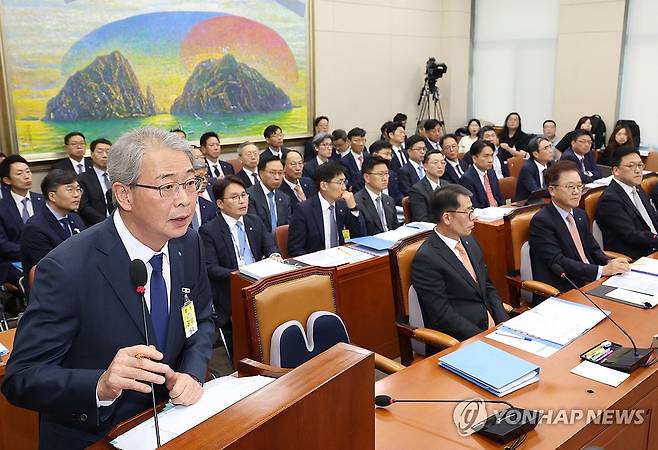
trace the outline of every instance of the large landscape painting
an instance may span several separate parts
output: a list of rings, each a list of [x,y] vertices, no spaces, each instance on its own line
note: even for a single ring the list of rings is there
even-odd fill
[[[309,133],[309,43],[308,8],[305,0],[247,0],[191,1],[155,0],[0,0],[0,13],[6,77],[20,153],[45,156],[61,150],[63,135],[72,130],[83,131],[88,141],[101,137],[113,139],[126,130],[146,125],[185,129],[190,141],[196,141],[203,132],[212,130],[233,141],[262,136],[262,129],[270,123],[279,123],[288,137]]]

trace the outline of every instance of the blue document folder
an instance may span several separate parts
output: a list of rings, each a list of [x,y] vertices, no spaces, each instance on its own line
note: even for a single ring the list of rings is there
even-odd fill
[[[362,246],[376,250],[386,250],[392,247],[397,242],[393,242],[373,236],[364,236],[366,237],[351,238],[350,243],[358,244]]]
[[[476,341],[440,358],[439,365],[449,370],[500,397],[539,380],[540,367],[504,351],[480,341]]]

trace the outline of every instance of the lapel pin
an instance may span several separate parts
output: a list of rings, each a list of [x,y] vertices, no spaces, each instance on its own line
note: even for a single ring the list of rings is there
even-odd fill
[[[185,294],[189,294],[191,291],[190,289],[186,287],[182,287],[181,291]]]
[[[178,256],[182,256],[182,252],[180,251],[178,251]]]

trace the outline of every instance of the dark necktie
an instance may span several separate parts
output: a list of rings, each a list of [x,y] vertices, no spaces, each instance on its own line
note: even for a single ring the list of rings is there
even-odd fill
[[[25,223],[29,220],[30,216],[31,218],[28,208],[28,204],[31,200],[27,197],[26,197],[21,200],[23,207],[23,208],[21,212],[21,218],[24,224]]]
[[[216,178],[219,178],[221,175],[217,164],[213,166],[213,172]]]
[[[169,318],[168,305],[168,301],[165,282],[162,271],[163,257],[163,253],[153,255],[149,262],[152,268],[150,284],[150,313],[153,326],[156,336],[156,347],[163,353],[165,352],[167,339]]]
[[[253,172],[252,174],[253,180],[253,185],[256,185],[258,182],[258,177],[256,173],[257,172]]]
[[[71,232],[70,226],[67,218],[63,218],[59,220],[59,222],[64,230],[66,235],[69,237],[72,235]]]
[[[332,204],[329,208],[330,215],[329,219],[330,241],[330,246],[331,248],[339,246],[337,225],[334,210],[336,209]]]

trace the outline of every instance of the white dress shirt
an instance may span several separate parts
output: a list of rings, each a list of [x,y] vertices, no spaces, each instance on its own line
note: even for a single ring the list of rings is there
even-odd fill
[[[438,183],[436,183],[433,181],[426,175],[425,177],[428,181],[431,187],[432,191],[436,190],[439,186],[440,182],[440,179]]]
[[[78,174],[84,173],[86,170],[85,160],[84,157],[79,161],[74,160],[74,159],[70,157],[68,158],[73,166],[75,172]],[[82,167],[81,168],[77,165],[81,165]],[[79,168],[80,169],[80,173],[79,170]]]
[[[242,256],[240,252],[239,245],[239,239],[237,223],[241,222],[245,231],[245,235],[247,235],[247,230],[243,217],[244,216],[239,217],[237,220],[232,217],[225,214],[226,213],[220,212],[226,222],[228,226],[231,233],[234,251],[238,264]],[[250,247],[248,236],[247,236],[246,244],[250,249],[253,256],[253,251]]]
[[[544,172],[547,168],[547,166],[543,165],[536,160],[534,160],[534,162],[538,169],[540,182],[540,186],[541,188],[545,188],[544,181],[544,175],[543,177]]]
[[[224,177],[225,175],[219,162],[219,158],[216,162],[209,161],[211,160],[206,159],[207,162],[210,169],[210,174],[209,174],[211,177],[220,178]],[[216,168],[219,172],[219,176],[216,175],[215,170]]]
[[[24,208],[22,201],[26,198],[28,199],[26,206],[29,216],[32,217],[34,213],[31,196],[29,190],[25,197],[19,195],[12,190],[9,190],[10,193],[15,203],[20,216],[22,217],[23,208]]]
[[[400,163],[400,166],[403,166],[406,162],[407,161],[406,157],[403,153],[401,148],[394,146],[392,146],[393,153],[395,158],[397,158]]]
[[[497,179],[500,179],[504,177],[502,171],[502,165],[501,161],[498,157],[499,150],[498,148],[494,151],[493,158],[493,167],[495,174],[496,172]]]
[[[464,265],[464,261],[462,260],[458,250],[456,249],[456,245],[457,245],[459,241],[453,239],[446,236],[442,234],[435,228],[435,232],[448,247],[455,255],[459,261],[461,261]]]
[[[477,166],[473,165],[474,168],[478,174],[480,180],[484,188],[485,186],[485,182],[484,178],[488,172],[480,170]],[[493,192],[493,187],[492,189],[492,194]],[[486,189],[485,187],[485,191],[486,193]]]
[[[252,185],[255,184],[253,175],[256,174],[256,179],[260,180],[258,176],[257,171],[252,171],[243,166],[242,168],[247,175]]]
[[[329,203],[319,192],[318,194],[321,206],[323,217],[323,224],[325,245],[325,249],[331,248],[331,241],[330,236],[331,232],[330,225],[330,206],[334,206],[334,220],[336,220],[336,208],[335,203]],[[342,231],[337,229],[337,232],[339,233]],[[336,237],[337,241],[339,238],[337,235]],[[337,220],[336,223],[337,226]]]

